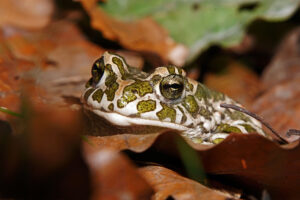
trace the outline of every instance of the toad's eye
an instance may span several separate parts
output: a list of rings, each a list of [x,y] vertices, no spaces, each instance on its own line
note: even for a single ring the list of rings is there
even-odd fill
[[[102,57],[96,60],[93,65],[92,68],[91,72],[92,76],[92,84],[95,85],[100,81],[104,73],[105,66],[104,61],[103,55]]]
[[[160,90],[162,95],[167,99],[171,100],[175,100],[181,97],[183,92],[184,86],[183,82],[184,82],[182,77],[179,75],[170,75],[166,77],[160,82]]]

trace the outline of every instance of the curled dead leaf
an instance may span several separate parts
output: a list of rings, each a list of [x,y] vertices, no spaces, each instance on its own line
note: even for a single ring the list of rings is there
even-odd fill
[[[288,81],[292,79],[300,79],[300,52],[299,48],[300,34],[300,28],[296,28],[289,33],[283,40],[279,46],[275,55],[272,59],[271,63],[267,66],[263,73],[263,78],[262,78],[265,88],[268,89],[280,83]]]
[[[200,200],[220,200],[239,199],[237,198],[228,198],[232,196],[222,193],[218,191],[210,189],[204,186],[197,182],[183,177],[173,171],[170,170],[163,167],[157,166],[150,166],[144,167],[139,169],[139,171],[148,182],[152,185],[155,190],[154,200],[163,200],[167,199],[171,197],[175,199],[186,200],[191,200],[195,199]]]
[[[226,69],[226,72],[219,75],[209,74],[205,76],[204,82],[207,86],[211,88],[226,94],[232,98],[236,100],[247,107],[252,104],[254,100],[260,91],[261,87],[260,81],[255,73],[248,69],[240,63],[234,61],[230,61]]]
[[[174,64],[179,65],[183,65],[187,56],[187,48],[182,45],[176,44],[168,35],[166,31],[150,18],[144,18],[140,20],[136,21],[128,22],[123,22],[115,19],[111,17],[102,10],[97,5],[95,0],[83,0],[81,2],[83,6],[90,16],[91,18],[91,23],[92,27],[102,32],[103,36],[111,40],[117,41],[126,48],[137,51],[146,52],[150,52],[154,53],[158,55],[165,61],[170,61]]]
[[[299,197],[298,187],[300,178],[298,156],[300,149],[299,145],[280,146],[269,140],[259,135],[253,134],[232,134],[221,143],[215,146],[199,145],[195,144],[188,140],[188,143],[196,152],[197,157],[201,160],[204,168],[209,180],[213,180],[227,185],[225,188],[224,185],[217,187],[225,189],[229,186],[241,190],[247,195],[253,195],[260,199],[263,190],[266,190],[270,195],[272,199],[290,199]],[[158,135],[149,139],[144,146],[144,151],[136,153],[125,151],[134,159],[140,162],[155,163],[166,166],[172,166],[174,170],[184,170],[177,145],[175,140],[184,140],[175,132],[169,131]],[[117,142],[116,146],[122,149],[135,150],[131,145],[126,146],[127,141],[120,141],[122,137],[118,135],[106,137],[99,143],[103,146],[107,145],[112,146],[114,142]],[[144,135],[135,136],[134,140],[145,137]],[[137,143],[131,142],[132,145],[138,144],[137,146],[141,147],[141,143]],[[115,136],[115,140],[109,140],[113,138]],[[283,179],[286,184],[282,184]]]
[[[280,83],[271,88],[267,91],[254,102],[252,108],[253,111],[265,119],[276,131],[280,133],[282,137],[291,142],[298,139],[300,137],[296,136],[287,137],[286,134],[289,129],[300,129],[300,123],[299,125],[300,117],[300,104],[299,100],[300,94],[300,79],[292,79],[292,80]]]

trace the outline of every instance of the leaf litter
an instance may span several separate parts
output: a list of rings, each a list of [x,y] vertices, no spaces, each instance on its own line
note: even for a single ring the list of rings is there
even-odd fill
[[[0,183],[1,187],[0,196],[8,198],[65,198],[80,199],[84,198],[103,199],[123,198],[142,199],[218,199],[261,198],[264,193],[274,199],[290,199],[299,198],[299,146],[297,141],[286,145],[279,145],[267,139],[255,134],[244,135],[232,134],[220,144],[213,146],[195,144],[173,130],[152,129],[143,133],[137,126],[129,132],[119,132],[121,129],[111,129],[110,133],[98,130],[81,111],[79,98],[85,82],[89,78],[90,64],[106,49],[89,42],[75,24],[69,20],[49,20],[49,15],[44,15],[48,18],[43,23],[31,21],[36,30],[32,32],[30,24],[16,24],[13,19],[6,21],[11,27],[1,25],[0,44],[0,106],[26,117],[20,118],[4,112],[0,112],[1,151],[0,156]],[[286,59],[291,52],[297,57],[297,49],[293,46],[298,37],[297,30],[286,37],[288,47],[281,47],[264,73],[262,80],[265,87],[263,91],[257,78],[250,71],[247,81],[252,83],[252,88],[258,87],[251,95],[241,95],[252,111],[260,115],[288,140],[292,142],[294,136],[286,137],[286,131],[292,128],[299,129],[298,88],[299,82],[297,76],[299,69],[291,63],[291,67],[275,67]],[[168,35],[163,31],[152,42],[156,45],[162,41],[166,46],[160,50],[157,46],[152,49],[164,59],[168,60],[175,43],[168,43]],[[121,43],[127,48],[142,51],[149,43],[138,41],[141,46],[132,47],[124,41],[133,37],[124,33]],[[106,36],[113,38],[120,33],[118,29],[110,33],[108,28]],[[95,3],[91,0],[89,6],[86,0],[85,8],[89,13]],[[278,73],[287,74],[284,78],[267,79]],[[182,152],[179,143],[190,150],[182,150],[192,156],[188,159]],[[237,72],[236,77],[245,73],[245,78],[248,72]],[[81,139],[83,133],[87,134],[86,140]],[[229,76],[223,80],[235,79]],[[115,20],[107,17],[108,22]],[[111,28],[111,24],[105,24]]]

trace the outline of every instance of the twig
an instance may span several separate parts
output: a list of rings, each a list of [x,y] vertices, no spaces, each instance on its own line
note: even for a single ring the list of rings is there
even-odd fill
[[[300,130],[293,129],[289,129],[287,133],[285,134],[289,137],[293,135],[295,135],[300,136]]]
[[[221,107],[226,108],[230,108],[246,114],[258,120],[259,121],[265,126],[278,138],[279,138],[280,142],[284,144],[288,144],[288,141],[287,141],[278,134],[271,126],[260,117],[254,113],[251,112],[241,107],[231,104],[221,103],[223,104],[220,104]],[[295,129],[290,129],[293,130]],[[299,133],[300,135],[300,130]]]

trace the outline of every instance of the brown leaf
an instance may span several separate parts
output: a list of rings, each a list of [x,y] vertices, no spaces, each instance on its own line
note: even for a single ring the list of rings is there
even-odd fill
[[[260,191],[265,189],[270,195],[272,199],[296,199],[300,198],[299,188],[300,180],[300,172],[299,174],[300,163],[298,157],[300,151],[300,147],[299,145],[292,149],[286,149],[282,148],[270,141],[258,135],[251,134],[249,135],[243,135],[235,134],[230,136],[222,143],[206,151],[200,152],[201,157],[204,165],[205,171],[210,174],[216,174],[237,187],[241,187],[245,189],[245,191],[253,193],[260,197]]]
[[[20,1],[10,0],[0,0],[0,25],[8,25],[17,26],[22,28],[26,28],[33,29],[41,28],[48,24],[51,18],[54,9],[53,0],[24,0]]]
[[[135,152],[140,152],[144,151],[150,147],[155,140],[158,135],[164,132],[168,131],[168,129],[159,127],[147,126],[137,126],[131,125],[133,126],[128,127],[113,125],[105,119],[100,117],[92,112],[85,110],[84,115],[85,119],[85,129],[84,133],[88,136],[88,140],[94,147],[102,149],[103,148],[108,148],[120,151],[123,150],[129,149]]]
[[[114,149],[120,151],[129,149],[135,152],[141,152],[149,148],[155,140],[158,135],[158,134],[153,133],[155,134],[145,134],[141,135],[127,134],[119,134],[111,136],[90,136],[89,135],[88,140],[94,146],[98,148],[109,148]]]
[[[0,56],[0,106],[8,109],[15,112],[19,111],[20,102],[20,98],[22,82],[22,74],[28,71],[34,67],[34,63],[27,61],[15,59],[13,61],[11,53],[3,42],[0,36],[0,47],[1,51]],[[6,119],[10,117],[10,116],[0,111],[0,119]]]
[[[112,150],[104,149],[97,151],[88,144],[86,142],[85,147],[85,155],[86,159],[91,171],[92,185],[92,194],[91,199],[108,199],[106,200],[115,199],[134,199],[139,200],[146,199],[150,199],[152,195],[152,188],[148,184],[141,176],[131,162],[123,156],[119,154]]]
[[[274,57],[271,62],[264,71],[263,75],[263,79],[264,87],[268,89],[279,83],[287,81],[293,79],[300,79],[300,51],[299,47],[300,33],[300,28],[296,28],[287,35],[283,40],[279,46],[277,51]]]
[[[1,50],[0,55],[0,83],[0,87],[4,93],[0,97],[1,105],[13,110],[17,110],[19,104],[17,104],[20,92],[23,86],[23,82],[29,80],[34,82],[33,84],[47,91],[39,96],[46,102],[65,104],[65,97],[72,97],[79,98],[84,88],[85,83],[90,77],[90,69],[93,62],[99,57],[104,50],[87,41],[77,27],[69,22],[65,21],[60,21],[51,24],[41,31],[35,32],[15,30],[9,34],[0,35],[0,45]]]
[[[288,140],[292,141],[298,138],[298,137],[293,136],[289,138],[286,137],[286,132],[290,129],[300,129],[300,123],[299,125],[300,117],[300,100],[299,102],[300,94],[300,79],[293,79],[289,81],[282,82],[274,86],[261,96],[253,103],[252,110],[257,114],[264,118],[276,131],[280,133],[280,135]]]
[[[159,55],[162,59],[166,61],[170,60],[172,62],[177,65],[182,65],[184,62],[187,55],[187,49],[181,45],[176,44],[168,35],[167,32],[150,18],[144,18],[140,20],[131,22],[123,22],[115,19],[111,17],[101,10],[97,5],[95,0],[83,0],[81,2],[83,6],[90,16],[91,18],[91,23],[92,27],[102,32],[103,36],[111,40],[117,41],[126,48],[133,50],[145,52],[151,52]]]
[[[36,74],[36,78],[41,87],[46,89],[48,93],[50,93],[48,100],[60,103],[64,103],[64,97],[74,97],[79,98],[81,95],[85,84],[90,77],[91,66],[96,59],[99,58],[104,51],[103,49],[87,41],[79,30],[75,25],[68,22],[61,21],[51,24],[44,32],[40,33],[40,41],[44,41],[43,42],[39,49],[43,49],[44,53],[47,57],[46,61],[50,61],[50,67],[48,67]]]
[[[158,200],[164,200],[169,198],[167,197],[173,197],[174,199],[187,200],[191,200],[195,199],[200,200],[227,200],[229,195],[226,195],[222,193],[208,188],[195,181],[185,178],[174,172],[168,169],[162,167],[156,166],[150,166],[144,167],[139,169],[144,178],[152,185],[155,190],[155,195],[153,199]]]
[[[217,145],[213,146],[193,145],[193,147],[196,151],[196,155],[200,158],[204,167],[205,171],[210,179],[225,184],[227,187],[216,185],[216,187],[228,189],[232,190],[234,188],[244,191],[248,195],[254,195],[259,199],[265,189],[270,195],[272,199],[296,199],[300,197],[299,189],[300,180],[298,156],[300,152],[300,145],[281,146],[281,147],[269,140],[257,134],[232,134],[221,143]],[[183,139],[173,132],[167,132],[158,136],[152,146],[142,153],[129,153],[132,157],[140,161],[150,163],[157,163],[163,165],[171,166],[175,169],[181,171],[183,167],[179,154],[179,150],[176,141]]]
[[[205,76],[204,83],[209,87],[216,90],[226,94],[232,98],[236,100],[242,104],[247,107],[252,104],[253,101],[260,91],[260,86],[261,88],[260,82],[256,74],[239,63],[234,61],[230,61],[230,62],[226,69],[226,72],[218,75],[213,74],[209,74]]]

